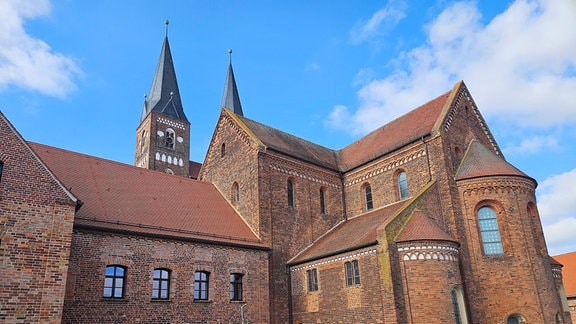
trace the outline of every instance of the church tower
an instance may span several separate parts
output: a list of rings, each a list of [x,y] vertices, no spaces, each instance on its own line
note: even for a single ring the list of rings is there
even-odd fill
[[[141,119],[136,131],[135,166],[188,177],[189,173],[190,124],[184,112],[179,91],[175,70],[168,40],[168,21],[166,21],[166,34],[149,94],[145,98]]]

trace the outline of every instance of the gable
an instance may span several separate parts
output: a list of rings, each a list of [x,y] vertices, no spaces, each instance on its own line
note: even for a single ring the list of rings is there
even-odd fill
[[[38,157],[4,115],[0,111],[0,159],[3,163],[3,168],[0,186],[0,200],[8,199],[14,201],[25,201],[29,203],[36,204],[48,205],[56,203],[61,204],[72,205],[76,205],[76,198],[64,187],[60,181],[46,166]]]

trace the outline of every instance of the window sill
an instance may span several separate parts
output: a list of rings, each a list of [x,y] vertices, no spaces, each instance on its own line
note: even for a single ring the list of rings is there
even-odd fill
[[[244,300],[230,300],[230,303],[239,304],[245,304],[248,303]]]
[[[196,300],[196,299],[192,301],[195,303],[211,303],[214,301],[210,300]]]
[[[103,297],[99,299],[101,300],[99,301],[103,302],[120,303],[128,303],[128,300],[125,298],[111,298]]]
[[[173,301],[169,299],[151,299],[151,302],[154,303],[170,303]]]

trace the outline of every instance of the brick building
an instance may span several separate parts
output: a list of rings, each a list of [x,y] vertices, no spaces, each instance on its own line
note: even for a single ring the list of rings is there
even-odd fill
[[[535,200],[536,181],[507,162],[464,83],[459,81],[452,89],[338,151],[323,147],[245,117],[230,63],[219,118],[203,163],[189,162],[190,126],[181,101],[169,44],[165,38],[156,72],[136,133],[135,166],[130,166],[23,140],[4,116],[0,114],[0,235],[2,247],[0,317],[5,322],[131,323],[572,323],[563,292],[561,266],[548,255]]]
[[[556,271],[556,276],[561,276],[563,284],[561,291],[567,299],[567,303],[563,307],[570,310],[571,318],[573,323],[576,322],[576,252],[571,252],[559,255],[555,255],[554,258],[558,263],[559,266],[562,265],[561,271]]]

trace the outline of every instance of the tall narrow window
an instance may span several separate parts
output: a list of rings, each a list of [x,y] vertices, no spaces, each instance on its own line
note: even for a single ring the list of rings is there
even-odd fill
[[[240,301],[243,300],[243,294],[242,279],[243,275],[238,273],[234,273],[230,275],[230,300],[236,301]]]
[[[239,196],[239,186],[237,182],[234,182],[232,186],[232,190],[231,195],[232,193],[232,200],[235,204],[236,203],[238,202],[240,197]]]
[[[4,162],[2,161],[0,161],[0,182],[1,180],[4,166]]]
[[[319,195],[320,201],[320,208],[321,214],[326,214],[325,196],[325,190],[322,188],[321,187],[319,194],[320,192],[320,197]]]
[[[370,185],[366,185],[364,188],[365,204],[365,206],[366,210],[370,210],[373,209],[373,204],[371,187]]]
[[[152,296],[153,299],[162,299],[164,300],[169,299],[170,279],[170,271],[167,269],[155,269],[153,273],[153,277]]]
[[[120,266],[116,265],[111,265],[106,267],[105,272],[105,277],[103,297],[108,298],[124,298],[125,267]]]
[[[225,143],[222,143],[221,148],[221,157],[224,157],[226,154],[226,148]]]
[[[503,254],[503,248],[497,220],[496,214],[493,208],[487,206],[481,207],[478,211],[478,220],[483,247],[485,255],[496,255]]]
[[[175,135],[174,131],[170,128],[169,127],[166,131],[166,136],[165,141],[166,147],[173,149],[174,147],[175,141]]]
[[[209,273],[207,272],[201,271],[197,271],[196,273],[195,271],[194,293],[194,299],[197,300],[208,300],[209,277]]]
[[[288,207],[294,208],[294,185],[292,180],[288,180],[287,185],[287,195]]]
[[[354,261],[348,262],[345,263],[345,267],[346,283],[347,286],[358,285],[360,284],[360,278],[359,271],[358,262],[359,261],[355,260]]]
[[[307,271],[308,289],[308,291],[318,291],[318,282],[317,269],[312,269]]]
[[[455,287],[451,293],[452,304],[453,308],[453,312],[456,324],[464,324],[468,323],[464,301],[462,292],[460,287]]]
[[[397,178],[398,182],[399,194],[399,198],[402,199],[408,198],[409,194],[408,189],[407,177],[405,172],[400,172]]]

